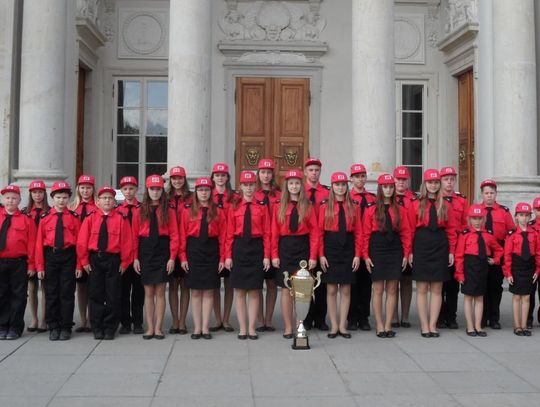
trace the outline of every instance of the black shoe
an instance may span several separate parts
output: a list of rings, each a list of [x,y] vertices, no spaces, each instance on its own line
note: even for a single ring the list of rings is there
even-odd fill
[[[259,339],[258,335],[248,335],[248,338],[251,340],[257,340]]]
[[[387,336],[387,332],[383,331],[379,331],[381,332],[376,333],[376,336],[380,338],[386,338]]]
[[[324,322],[317,324],[315,324],[315,328],[316,328],[321,331],[328,331],[329,329],[328,325]]]
[[[386,331],[386,337],[389,338],[394,338],[396,336],[396,332],[392,330],[388,331]]]
[[[327,337],[331,339],[333,339],[337,337],[338,336],[338,332],[334,333],[331,333],[331,332],[327,334]]]
[[[447,329],[448,327],[447,323],[444,321],[438,321],[436,326],[437,326],[438,329]]]
[[[501,326],[499,322],[490,322],[489,326],[490,326],[491,329],[500,330],[501,328]]]
[[[183,327],[185,328],[178,328],[176,333],[182,335],[186,335],[188,332],[187,328]]]
[[[525,336],[524,331],[520,328],[515,328],[514,330],[514,334],[518,336]]]
[[[466,331],[466,334],[471,337],[475,337],[478,336],[478,332],[485,332],[483,331]]]
[[[119,334],[129,334],[131,331],[131,327],[126,325],[122,325],[120,329],[119,330]]]
[[[163,340],[165,337],[165,335],[163,334],[154,334],[154,339],[161,340]]]
[[[401,326],[400,322],[392,322],[391,325],[392,328],[399,328]]]
[[[136,325],[138,326],[134,326],[133,333],[136,334],[142,334],[144,333],[144,329],[143,329],[142,325]]]
[[[212,339],[212,335],[209,333],[202,333],[202,338],[206,340],[208,340]]]
[[[435,338],[436,338],[440,337],[440,333],[438,332],[430,332],[430,337]]]
[[[283,338],[286,339],[292,339],[294,338],[294,334],[292,333],[288,333],[290,334],[283,334]]]
[[[450,320],[452,321],[447,321],[447,325],[448,329],[459,329],[459,326],[456,320]]]
[[[30,327],[30,325],[27,329],[28,332],[37,332],[37,327]]]
[[[155,337],[154,336],[153,334],[145,334],[141,336],[143,337],[142,338],[145,340],[149,340]]]
[[[60,330],[58,329],[53,329],[51,330],[50,331],[49,340],[54,341],[55,341],[59,340],[60,334]]]
[[[255,328],[256,332],[265,332],[266,330],[266,326],[262,325],[264,326],[257,327],[256,330]]]
[[[103,340],[105,336],[104,332],[101,330],[96,329],[95,331],[94,329],[94,339],[97,340]]]
[[[211,332],[217,332],[222,329],[224,328],[222,324],[212,327],[210,327],[209,330]]]
[[[0,333],[0,340],[5,340],[8,333],[6,330],[1,330]]]
[[[528,337],[532,336],[532,334],[530,330],[528,329],[524,329],[523,331],[523,335]],[[9,333],[8,336],[6,339],[9,339]]]
[[[411,327],[411,323],[407,321],[401,321],[400,326],[403,328],[409,328]],[[394,327],[393,323],[392,326],[393,327]]]
[[[265,326],[265,331],[268,332],[275,332],[276,328],[275,330],[275,327],[271,326]]]
[[[114,340],[115,336],[113,332],[106,332],[104,336],[104,340]]]
[[[342,337],[346,339],[349,339],[353,336],[350,333],[346,332],[344,332],[338,331],[338,334]]]
[[[365,320],[359,322],[359,326],[360,330],[365,331],[370,331],[371,329],[371,325],[370,327],[369,321]]]
[[[231,326],[223,326],[223,330],[226,332],[231,333],[229,332],[234,332],[234,328]]]
[[[15,340],[19,338],[20,336],[19,334],[14,331],[9,330],[5,338],[7,340]]]
[[[70,339],[71,337],[71,330],[67,330],[63,329],[60,333],[59,338],[60,341],[65,341]]]
[[[358,329],[358,323],[355,321],[349,321],[347,326],[347,330],[353,331],[357,331]]]
[[[191,339],[196,340],[200,339],[202,335],[203,334],[198,333],[198,334],[193,333],[192,335],[191,333]]]
[[[170,333],[168,334],[179,334],[180,332],[181,331],[177,328],[173,328],[171,327],[168,332]]]
[[[421,332],[421,336],[424,338],[431,338],[431,333],[429,332]]]
[[[248,336],[249,335],[243,334],[245,335],[239,334],[238,333],[237,338],[240,340],[246,340]]]
[[[481,330],[480,331],[476,331],[476,335],[479,337],[487,337],[487,333],[485,331]]]

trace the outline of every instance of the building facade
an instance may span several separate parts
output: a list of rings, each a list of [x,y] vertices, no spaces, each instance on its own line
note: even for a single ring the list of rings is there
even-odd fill
[[[370,179],[401,164],[409,167],[416,187],[424,169],[452,165],[459,169],[459,189],[472,198],[477,197],[480,179],[495,178],[499,185],[499,200],[509,205],[540,195],[538,124],[540,106],[537,102],[540,47],[540,5],[532,0],[138,0],[0,0],[0,181],[26,185],[33,179],[74,181],[81,172],[95,174],[97,182],[115,185],[123,175],[134,175],[141,179],[149,173],[164,173],[173,165],[184,165],[190,178],[207,175],[213,162],[228,161],[236,177],[241,169],[254,168],[260,157],[274,158],[281,172],[300,165],[307,156],[319,156],[323,162],[323,181],[327,181],[332,171],[347,170],[354,161],[366,164]]]

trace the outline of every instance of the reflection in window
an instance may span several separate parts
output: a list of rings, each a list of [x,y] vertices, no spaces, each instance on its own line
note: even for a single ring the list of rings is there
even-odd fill
[[[168,131],[167,127],[168,123],[168,110],[148,110],[147,115],[147,129],[146,133],[150,135],[167,135]]]
[[[140,81],[127,81],[120,80],[118,83],[118,92],[117,107],[141,107],[140,96]]]
[[[150,108],[161,108],[168,109],[168,85],[166,81],[147,81],[147,96],[148,100],[147,107]]]

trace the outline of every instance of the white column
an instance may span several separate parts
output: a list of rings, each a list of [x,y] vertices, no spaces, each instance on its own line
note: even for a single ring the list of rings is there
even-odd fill
[[[395,98],[394,33],[394,0],[352,0],[352,59],[353,63],[352,78],[353,147],[353,161],[365,164],[372,180],[377,173],[393,170],[395,162],[395,139],[396,135]]]
[[[65,0],[24,1],[23,20],[21,70],[20,131],[19,140],[19,168],[14,175],[21,185],[26,186],[30,180],[38,178],[50,181],[67,177],[64,171],[64,149],[65,69],[67,4]]]
[[[169,75],[168,162],[169,167],[175,165],[181,165],[185,167],[190,179],[209,174],[210,123],[211,65],[211,0],[170,0]]]

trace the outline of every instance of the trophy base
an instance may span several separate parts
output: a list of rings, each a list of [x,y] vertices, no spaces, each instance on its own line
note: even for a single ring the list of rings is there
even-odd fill
[[[308,350],[310,349],[308,337],[295,337],[292,345],[292,349],[297,350]]]

